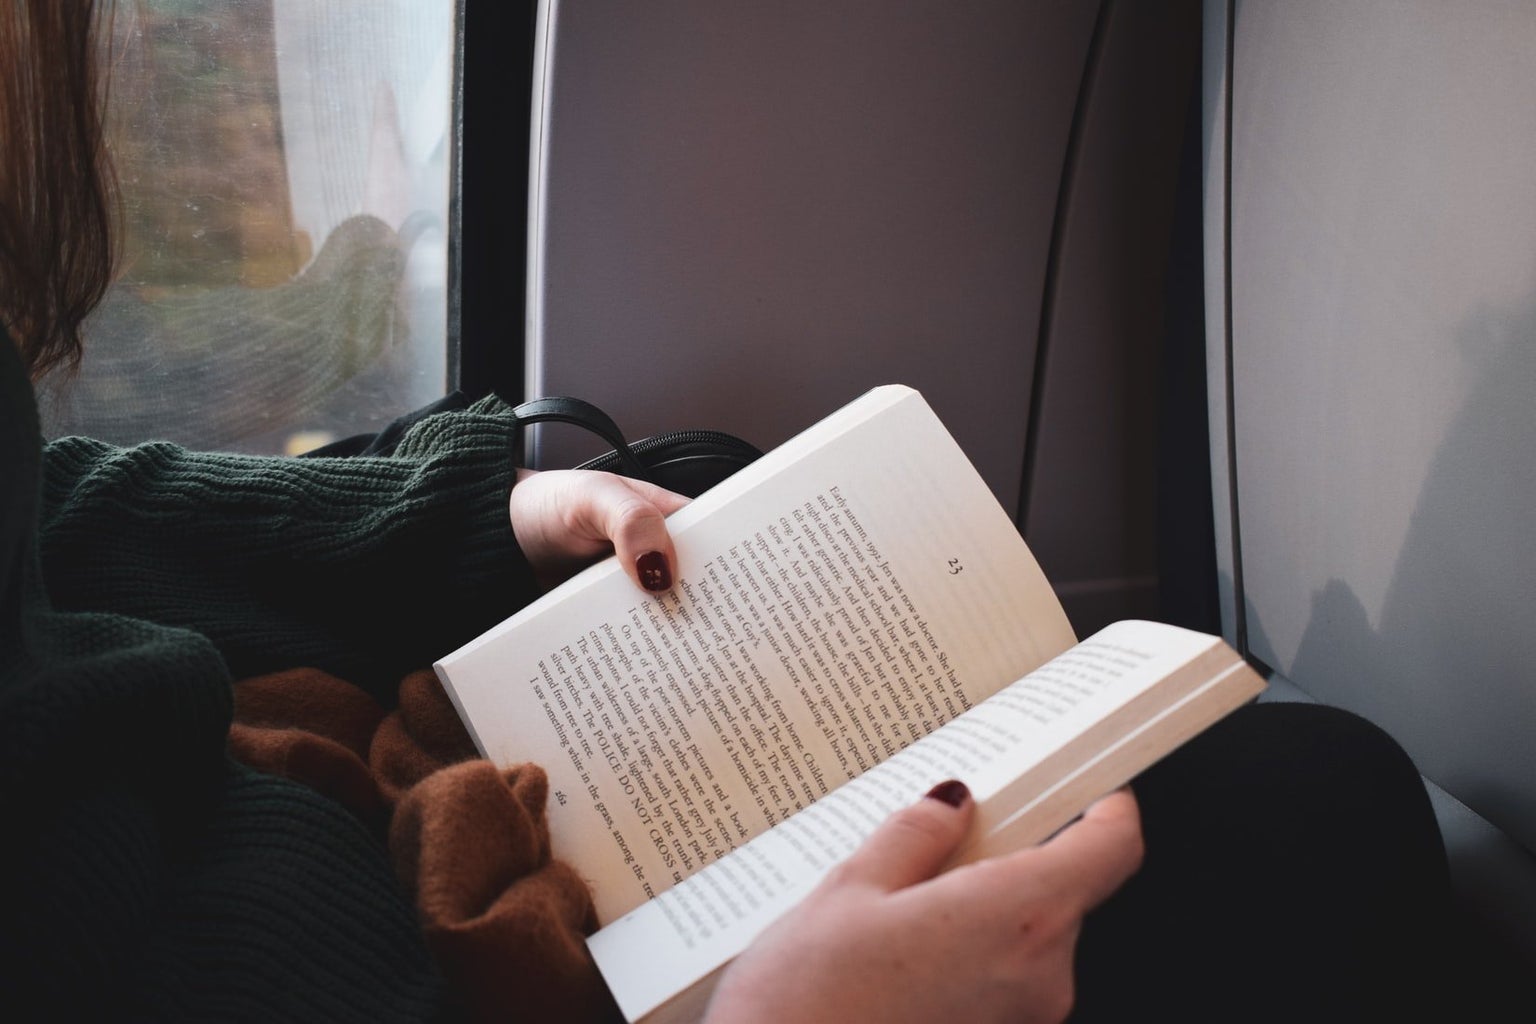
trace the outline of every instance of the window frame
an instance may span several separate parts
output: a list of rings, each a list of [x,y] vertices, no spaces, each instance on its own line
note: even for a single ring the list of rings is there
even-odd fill
[[[507,288],[507,282],[525,282],[527,268],[526,235],[529,166],[528,145],[531,111],[535,29],[539,0],[457,0],[455,77],[452,114],[454,149],[451,161],[448,309],[448,387],[476,398],[494,391],[510,398],[521,397],[524,384],[524,288]],[[508,73],[520,57],[522,73]]]

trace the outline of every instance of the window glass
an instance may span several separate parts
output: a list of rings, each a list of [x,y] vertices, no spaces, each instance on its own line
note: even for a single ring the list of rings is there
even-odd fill
[[[293,453],[337,437],[370,430],[445,393],[450,123],[454,49],[454,0],[139,0],[118,5],[112,61],[111,137],[124,211],[124,258],[121,276],[89,323],[82,372],[45,395],[43,413],[49,436],[80,432],[123,444],[158,437],[201,448]]]

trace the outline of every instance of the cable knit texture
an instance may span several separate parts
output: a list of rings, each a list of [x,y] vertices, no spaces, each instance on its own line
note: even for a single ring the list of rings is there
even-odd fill
[[[50,1019],[136,1019],[384,1021],[434,1019],[444,1014],[446,987],[378,834],[386,802],[357,817],[315,787],[236,763],[226,749],[236,705],[231,679],[308,664],[363,687],[382,715],[394,705],[400,680],[505,615],[533,594],[533,580],[505,525],[514,427],[494,402],[430,418],[413,429],[390,458],[294,460],[195,454],[163,443],[121,449],[74,437],[41,447],[34,402],[12,345],[0,338],[0,810],[8,827],[0,851],[0,901],[6,907],[0,953],[0,998],[9,1007],[31,1006]],[[358,754],[344,738],[287,773],[299,777]],[[260,729],[260,696],[253,691],[246,728]],[[351,783],[359,793],[373,785],[366,772]]]
[[[506,615],[509,596],[530,594],[534,584],[510,534],[506,515],[515,427],[498,401],[489,398],[462,412],[430,417],[408,432],[391,457],[300,460],[197,453],[164,443],[120,449],[81,437],[50,443],[45,454],[41,551],[49,595],[57,609],[105,609],[164,624],[189,627],[214,641],[237,678],[300,665],[318,666],[388,701],[404,672],[424,666]]]

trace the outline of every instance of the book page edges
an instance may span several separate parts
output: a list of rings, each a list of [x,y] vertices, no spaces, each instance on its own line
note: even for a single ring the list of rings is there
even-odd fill
[[[729,966],[729,961],[712,970],[650,1011],[635,1018],[634,1024],[692,1024],[702,1019],[721,976]]]
[[[490,757],[487,748],[462,704],[460,696],[455,689],[442,662],[433,663],[433,670],[465,728],[475,745],[480,757],[485,758]]]
[[[951,867],[996,856],[1038,844],[1069,823],[1096,800],[1122,786],[1233,711],[1262,693],[1267,684],[1236,652],[1221,642],[1168,677],[1170,681],[1195,679],[1196,684],[1167,707],[1125,733],[1031,798],[1031,772],[987,798],[979,809],[979,818],[997,821],[964,846],[950,862]]]

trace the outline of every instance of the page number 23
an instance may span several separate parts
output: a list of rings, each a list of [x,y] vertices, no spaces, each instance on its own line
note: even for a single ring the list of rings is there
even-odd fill
[[[949,575],[958,575],[964,571],[964,567],[957,558],[948,559]]]

